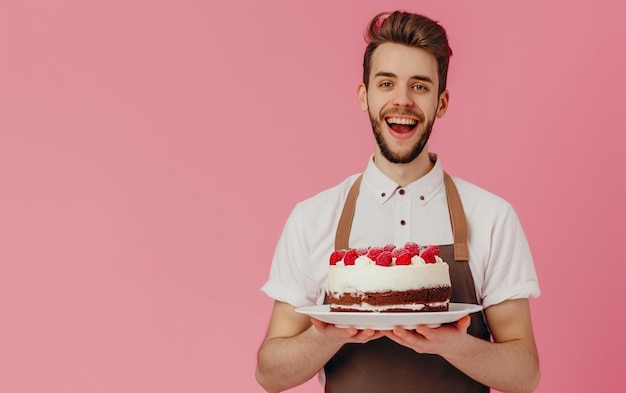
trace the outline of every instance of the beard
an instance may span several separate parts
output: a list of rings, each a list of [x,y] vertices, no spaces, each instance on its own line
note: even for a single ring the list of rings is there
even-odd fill
[[[417,117],[420,121],[418,128],[423,125],[423,129],[418,139],[412,147],[406,152],[393,151],[385,139],[382,130],[381,121],[370,114],[370,119],[374,135],[383,157],[392,163],[399,164],[404,164],[412,162],[415,158],[421,154],[429,139],[434,122],[434,120],[426,122],[425,123],[423,114],[415,112],[405,114]],[[392,113],[387,112],[380,115],[380,119],[384,119]],[[394,112],[393,114],[402,115],[403,113],[398,113]]]

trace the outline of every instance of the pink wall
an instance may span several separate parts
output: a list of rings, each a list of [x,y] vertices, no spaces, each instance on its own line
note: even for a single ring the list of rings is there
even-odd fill
[[[355,103],[365,24],[377,11],[398,8],[424,12],[447,26],[454,52],[450,74],[451,103],[447,116],[436,124],[431,148],[443,155],[448,170],[505,197],[516,206],[532,246],[544,293],[531,304],[544,375],[538,392],[621,392],[626,380],[619,363],[608,359],[626,352],[622,283],[626,265],[619,260],[625,232],[623,131],[625,78],[626,4],[618,1],[486,1],[458,2],[376,1],[242,2],[117,0],[105,1],[2,0],[0,12],[0,392],[260,392],[254,380],[255,353],[265,331],[272,303],[258,290],[266,278],[273,250],[286,216],[296,202],[362,169],[373,147],[368,122]],[[321,392],[314,380],[295,391]]]

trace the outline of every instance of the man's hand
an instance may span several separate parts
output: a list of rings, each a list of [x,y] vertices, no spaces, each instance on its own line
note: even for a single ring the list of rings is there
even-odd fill
[[[311,318],[311,322],[317,331],[327,336],[329,340],[345,343],[363,343],[380,338],[384,335],[381,331],[370,329],[359,330],[355,328],[339,328],[332,324],[325,323],[314,318]]]
[[[454,323],[442,325],[435,328],[430,328],[421,324],[414,330],[408,330],[398,327],[392,330],[384,331],[383,334],[400,345],[410,348],[419,353],[430,354],[437,354],[444,357],[458,348],[460,343],[467,335],[467,330],[471,322],[470,316],[465,316]]]

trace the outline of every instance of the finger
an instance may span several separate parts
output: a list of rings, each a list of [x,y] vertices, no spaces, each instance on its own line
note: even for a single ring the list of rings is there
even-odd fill
[[[366,340],[366,341],[370,339],[375,335],[376,331],[371,329],[365,329],[358,332],[358,334],[354,338],[358,340]]]
[[[406,330],[406,329],[398,327],[395,327],[391,332],[393,336],[397,338],[396,342],[397,341],[400,340],[404,342],[415,343],[419,341],[418,339],[421,338],[415,334],[420,332]]]
[[[404,337],[406,337],[406,331],[403,331],[403,329],[395,329],[393,330],[387,330],[382,332],[382,334],[391,340],[397,343],[402,345],[406,345],[406,342],[404,341]]]
[[[411,330],[408,330],[398,327],[390,331],[385,332],[385,336],[399,344],[410,347],[417,350],[417,347],[425,342],[425,338],[419,334],[415,331]]]
[[[418,325],[416,328],[416,332],[426,338],[428,338],[428,336],[433,329],[430,328],[424,325]]]
[[[407,333],[408,334],[407,330],[397,327],[392,330],[392,331],[394,335],[401,338],[406,337]]]
[[[310,318],[311,323],[315,326],[319,328],[324,328],[327,324],[324,322],[314,318]]]
[[[359,332],[359,330],[355,328],[351,327],[343,329],[346,337],[351,337],[356,336]]]
[[[469,315],[467,315],[457,321],[456,322],[455,324],[458,329],[466,331],[469,327],[471,323],[471,319]]]

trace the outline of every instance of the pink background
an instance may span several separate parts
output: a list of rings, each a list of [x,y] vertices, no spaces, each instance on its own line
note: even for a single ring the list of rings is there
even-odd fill
[[[272,302],[259,291],[267,276],[273,251],[285,219],[295,203],[363,169],[373,145],[367,118],[357,107],[356,88],[361,76],[362,32],[368,20],[379,11],[399,8],[425,13],[446,25],[454,51],[449,78],[451,97],[449,113],[436,124],[431,149],[441,154],[448,170],[512,201],[521,218],[534,253],[543,295],[531,302],[543,376],[538,392],[622,392],[626,379],[620,363],[626,348],[624,314],[626,265],[622,260],[626,217],[623,201],[625,167],[623,127],[626,56],[626,4],[619,1],[475,1],[471,2],[367,1],[257,1],[145,0],[80,1],[1,0],[0,9],[0,392],[255,392],[260,390],[254,379],[255,355],[266,329]],[[294,391],[322,392],[315,379]]]

